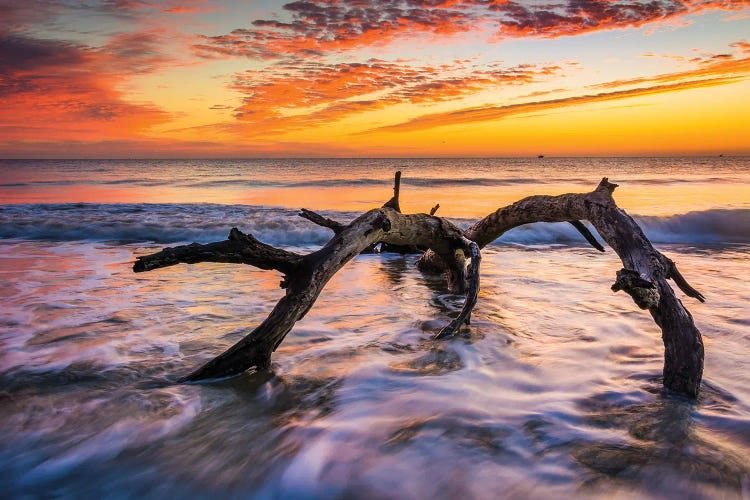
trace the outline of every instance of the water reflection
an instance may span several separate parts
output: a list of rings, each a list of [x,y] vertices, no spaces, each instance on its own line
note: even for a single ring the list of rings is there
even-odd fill
[[[15,243],[9,254],[31,257],[6,261],[2,276],[12,276],[15,292],[6,298],[7,329],[0,332],[0,464],[0,490],[6,496],[146,497],[375,498],[566,498],[577,495],[636,497],[736,497],[747,491],[748,472],[743,460],[750,448],[746,315],[747,301],[747,250],[678,256],[697,277],[721,263],[721,271],[707,282],[725,302],[698,306],[713,356],[706,361],[707,380],[698,405],[661,393],[659,379],[663,349],[652,320],[624,297],[606,292],[619,263],[575,247],[546,250],[507,247],[484,252],[482,295],[467,335],[436,344],[430,339],[461,307],[463,296],[446,294],[442,277],[421,276],[414,268],[415,256],[365,255],[353,259],[332,281],[274,355],[274,372],[253,373],[211,384],[174,385],[175,378],[224,350],[265,318],[281,292],[276,274],[217,264],[169,267],[149,276],[129,273],[130,251],[107,245]],[[61,255],[70,268],[56,270]]]
[[[169,447],[151,446],[145,452],[152,453],[168,475],[190,484],[193,490],[204,491],[223,489],[229,484],[238,491],[255,491],[274,477],[278,477],[292,458],[322,430],[321,422],[336,409],[336,391],[342,382],[342,378],[319,378],[299,376],[279,376],[271,372],[249,374],[201,387],[203,411],[183,433]],[[196,459],[201,463],[200,469],[195,467]]]
[[[449,347],[433,347],[427,353],[423,353],[414,358],[394,363],[389,366],[394,372],[402,374],[421,375],[438,375],[453,371],[460,370],[464,365],[458,353]]]
[[[382,273],[389,281],[393,286],[401,285],[404,281],[406,274],[411,271],[416,259],[412,256],[408,257],[403,255],[401,256],[387,256],[382,259],[380,268]]]
[[[379,205],[386,199],[393,170],[402,169],[405,175],[402,203],[406,212],[425,212],[436,200],[443,204],[444,213],[453,216],[479,216],[531,194],[589,191],[602,176],[618,173],[617,179],[637,188],[618,192],[618,203],[629,211],[665,215],[717,206],[717,191],[725,205],[747,206],[748,167],[746,158],[716,159],[623,158],[619,159],[549,158],[543,164],[527,159],[411,159],[401,165],[388,159],[242,160],[85,161],[0,161],[0,198],[9,203],[89,202],[94,203],[204,203],[208,202],[254,204],[322,209],[359,210]]]
[[[613,479],[620,487],[636,489],[646,488],[653,493],[675,497],[683,494],[689,497],[707,495],[728,489],[740,496],[750,483],[750,469],[741,453],[722,443],[696,424],[696,416],[705,404],[731,406],[734,401],[733,397],[706,383],[698,405],[680,396],[664,393],[658,380],[646,388],[650,394],[646,401],[633,402],[615,393],[600,393],[579,402],[584,423],[599,428],[626,431],[626,439],[614,441],[585,441],[574,444],[571,453],[574,460],[589,471],[590,476],[583,484],[584,491],[611,488]]]

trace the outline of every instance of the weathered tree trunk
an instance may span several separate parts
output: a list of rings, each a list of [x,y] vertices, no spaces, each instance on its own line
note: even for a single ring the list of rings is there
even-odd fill
[[[492,213],[464,232],[445,219],[433,215],[439,206],[434,207],[430,214],[401,214],[399,204],[400,172],[396,172],[394,195],[382,208],[369,211],[347,225],[303,209],[300,216],[333,230],[335,235],[324,247],[305,256],[272,247],[234,228],[226,241],[201,245],[195,244],[165,249],[155,254],[139,257],[133,268],[138,273],[183,262],[192,263],[206,261],[250,264],[263,269],[276,269],[285,275],[281,285],[287,292],[266,319],[254,330],[224,353],[182,379],[192,381],[236,375],[252,367],[267,369],[273,352],[298,320],[305,316],[330,278],[350,259],[380,243],[383,249],[427,249],[418,262],[420,269],[445,272],[449,289],[467,296],[460,315],[436,335],[436,340],[450,336],[469,318],[478,297],[480,249],[513,227],[534,222],[570,222],[597,249],[605,251],[580,220],[588,220],[624,262],[611,289],[627,291],[641,309],[648,309],[662,331],[665,348],[664,385],[671,390],[692,396],[698,394],[703,368],[703,347],[700,332],[666,280],[670,278],[688,295],[703,301],[703,296],[688,284],[672,261],[654,249],[635,221],[615,204],[612,194],[616,186],[605,178],[592,193],[553,196],[531,196]],[[467,257],[470,261],[467,273]]]

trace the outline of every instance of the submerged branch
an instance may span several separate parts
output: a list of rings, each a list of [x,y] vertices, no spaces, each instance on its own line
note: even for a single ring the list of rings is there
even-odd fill
[[[703,303],[706,299],[703,295],[689,284],[679,271],[675,263],[670,259],[664,256],[663,255],[668,271],[667,277],[672,279],[679,288],[688,296],[696,299]]]
[[[400,192],[401,171],[396,171],[394,178],[394,189],[393,187],[394,194],[392,198],[386,202],[383,206],[385,208],[390,208],[400,213],[401,212],[399,200]]]

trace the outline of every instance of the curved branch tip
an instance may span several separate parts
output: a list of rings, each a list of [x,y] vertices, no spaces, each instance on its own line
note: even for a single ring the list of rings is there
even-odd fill
[[[462,249],[471,259],[467,280],[468,284],[466,291],[466,298],[461,311],[458,316],[442,329],[432,340],[439,340],[444,339],[455,334],[463,323],[470,324],[471,313],[477,301],[480,282],[479,273],[479,268],[481,260],[481,255],[479,247],[477,243],[464,237],[461,241]]]
[[[580,221],[576,220],[567,221],[576,228],[579,232],[593,247],[601,252],[605,252],[604,248],[593,235],[589,229]]]

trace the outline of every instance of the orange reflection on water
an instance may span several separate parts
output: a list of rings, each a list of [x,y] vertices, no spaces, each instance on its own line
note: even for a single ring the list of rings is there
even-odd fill
[[[589,185],[566,183],[537,185],[531,184],[504,186],[478,186],[422,187],[410,186],[402,187],[400,198],[401,208],[406,213],[428,212],[436,203],[440,203],[439,215],[454,217],[482,217],[502,206],[508,205],[528,196],[539,195],[557,195],[566,193],[587,192],[595,188],[599,180],[595,180]],[[635,214],[664,216],[719,207],[746,207],[750,205],[750,198],[747,185],[724,183],[720,184],[698,183],[687,185],[664,185],[630,184],[625,181],[615,193],[615,199],[619,206]],[[320,210],[364,211],[381,205],[390,198],[392,191],[381,186],[369,187],[347,187],[285,188],[247,191],[235,201],[244,204],[282,206]]]
[[[85,185],[81,186],[36,186],[32,188],[0,188],[0,203],[8,204],[23,203],[198,203],[242,203],[243,193],[239,191],[199,188],[165,187],[135,187]]]
[[[234,185],[229,187],[185,187],[172,185],[144,186],[86,184],[69,186],[0,187],[0,203],[209,203],[255,205],[287,207],[293,210],[301,208],[362,212],[381,205],[392,196],[392,188],[385,184],[345,186],[255,187],[249,182],[247,187]],[[530,183],[499,185],[456,184],[429,186],[402,185],[400,198],[402,210],[406,213],[428,212],[437,202],[441,205],[439,215],[454,217],[481,217],[501,207],[532,195],[556,195],[565,193],[586,192],[595,189],[598,179],[592,179],[591,183],[567,182],[538,184]],[[720,207],[745,208],[750,207],[750,193],[747,182],[734,182],[726,181],[659,184],[614,178],[620,185],[614,196],[620,206],[634,214],[663,216]]]

